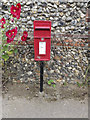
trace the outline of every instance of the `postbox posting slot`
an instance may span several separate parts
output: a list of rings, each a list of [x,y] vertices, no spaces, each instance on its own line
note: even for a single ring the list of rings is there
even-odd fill
[[[38,30],[39,29],[50,29],[50,27],[42,27],[44,26],[38,27],[38,26],[34,28]]]
[[[50,38],[48,39],[52,38],[49,36],[45,37],[41,36],[42,37],[36,36],[34,36],[35,39],[38,38],[42,39],[41,38],[47,39]]]
[[[34,31],[35,36],[39,36],[37,37],[43,36],[41,37],[45,36],[44,37],[50,36],[50,27],[48,26],[35,26],[35,33]]]

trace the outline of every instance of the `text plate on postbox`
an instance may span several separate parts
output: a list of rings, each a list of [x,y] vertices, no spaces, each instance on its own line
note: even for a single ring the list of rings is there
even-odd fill
[[[45,55],[46,53],[46,42],[39,42],[39,55]]]

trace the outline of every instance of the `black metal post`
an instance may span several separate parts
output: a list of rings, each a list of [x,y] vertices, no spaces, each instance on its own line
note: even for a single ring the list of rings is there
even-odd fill
[[[43,72],[44,62],[42,61],[40,61],[40,92],[44,91],[43,90]]]

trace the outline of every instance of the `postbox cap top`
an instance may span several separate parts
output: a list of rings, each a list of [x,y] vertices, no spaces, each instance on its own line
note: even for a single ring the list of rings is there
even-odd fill
[[[35,20],[34,23],[36,22],[36,23],[40,22],[38,23],[51,23],[51,21],[49,20]]]

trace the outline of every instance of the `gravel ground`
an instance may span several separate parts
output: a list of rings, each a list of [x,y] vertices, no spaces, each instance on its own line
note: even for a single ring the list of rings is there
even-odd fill
[[[3,92],[3,118],[88,118],[88,97],[87,95],[88,91],[87,87],[79,88],[76,86],[75,85],[63,86],[56,85],[56,88],[51,87],[47,85],[44,85],[44,92],[42,93],[39,92],[39,85],[35,84],[16,84],[10,85],[12,84],[7,84]]]

